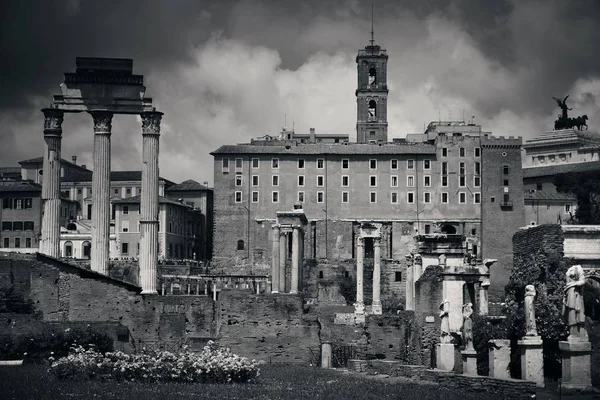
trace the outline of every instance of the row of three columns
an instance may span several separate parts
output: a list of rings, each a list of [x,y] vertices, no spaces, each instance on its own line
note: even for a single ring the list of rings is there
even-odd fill
[[[291,259],[291,284],[289,289],[289,293],[298,293],[299,289],[299,276],[300,266],[303,261],[303,232],[301,226],[282,227],[279,225],[272,225],[272,240],[273,244],[271,277],[272,283],[272,293],[285,293],[286,285],[286,261],[288,257],[288,235],[292,234],[292,250],[289,256]]]

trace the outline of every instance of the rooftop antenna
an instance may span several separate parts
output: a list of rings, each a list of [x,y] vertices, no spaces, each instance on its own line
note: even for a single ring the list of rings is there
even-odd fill
[[[462,122],[465,123],[464,111],[464,107],[462,110]]]
[[[375,41],[374,38],[374,17],[373,19],[374,11],[374,6],[372,3],[372,21],[371,34],[370,45],[373,46]]]
[[[285,131],[287,127],[287,115],[285,112],[284,117],[284,125],[283,130]]]

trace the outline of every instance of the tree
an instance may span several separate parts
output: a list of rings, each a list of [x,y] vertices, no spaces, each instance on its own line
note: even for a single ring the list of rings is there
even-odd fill
[[[558,192],[567,193],[571,193],[576,196],[578,204],[575,216],[575,221],[580,224],[600,224],[600,171],[596,170],[594,171],[574,172],[556,175],[554,179],[554,184]]]

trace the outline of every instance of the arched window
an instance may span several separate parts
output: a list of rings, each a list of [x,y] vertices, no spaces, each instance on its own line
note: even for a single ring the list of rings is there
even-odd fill
[[[373,67],[372,66],[369,70],[369,74],[368,83],[370,85],[374,85],[377,83],[376,76],[376,69]]]
[[[237,243],[237,250],[244,250],[244,241],[242,240],[238,240]]]
[[[66,243],[65,241],[64,257],[73,257],[73,244],[71,241],[67,241]]]
[[[377,105],[375,100],[370,100],[368,104],[368,110],[370,119],[372,116],[373,118],[377,115],[376,111]]]
[[[70,223],[67,225],[67,229],[71,231],[73,230],[77,230],[77,225],[74,223]]]
[[[453,226],[449,224],[444,224],[441,229],[442,233],[447,234],[456,234],[456,228]]]
[[[87,241],[84,241],[82,245],[82,251],[83,257],[89,259],[91,255],[91,243]]]

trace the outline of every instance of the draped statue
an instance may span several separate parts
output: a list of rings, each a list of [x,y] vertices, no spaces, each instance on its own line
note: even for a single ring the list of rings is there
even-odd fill
[[[473,313],[472,303],[468,303],[463,306],[462,310],[463,314],[463,322],[462,333],[463,339],[465,346],[465,350],[474,350],[473,343],[473,325],[471,317]]]
[[[440,304],[439,308],[440,310],[441,326],[440,331],[441,329],[440,343],[449,343],[452,341],[452,337],[450,333],[449,318],[450,305],[448,300],[444,299]]]
[[[565,293],[563,303],[563,315],[566,323],[569,329],[568,341],[588,341],[588,337],[585,328],[585,317],[584,308],[583,289],[585,282],[585,278],[583,268],[579,265],[573,265],[566,271],[566,280]]]
[[[536,324],[535,313],[534,300],[536,293],[534,285],[527,285],[525,289],[526,290],[525,297],[525,302],[524,307],[526,322],[526,336],[538,336]]]

